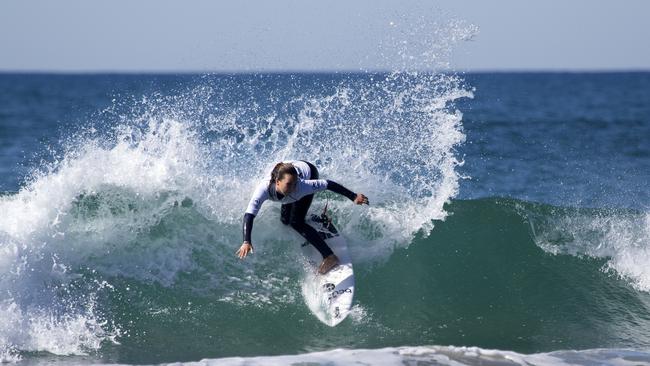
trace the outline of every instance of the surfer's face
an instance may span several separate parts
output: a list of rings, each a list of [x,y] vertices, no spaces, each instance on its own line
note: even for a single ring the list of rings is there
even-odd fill
[[[295,176],[290,174],[286,174],[282,177],[283,178],[276,181],[276,190],[284,195],[287,195],[294,191],[296,184],[297,180]]]

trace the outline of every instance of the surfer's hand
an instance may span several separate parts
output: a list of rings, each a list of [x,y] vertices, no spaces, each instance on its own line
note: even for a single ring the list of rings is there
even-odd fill
[[[236,251],[236,255],[241,259],[245,258],[249,253],[253,253],[253,248],[252,244],[248,242],[244,242],[240,248]]]
[[[358,205],[367,204],[367,205],[369,204],[369,200],[368,199],[365,195],[361,194],[357,194],[356,198],[354,199],[354,203]]]

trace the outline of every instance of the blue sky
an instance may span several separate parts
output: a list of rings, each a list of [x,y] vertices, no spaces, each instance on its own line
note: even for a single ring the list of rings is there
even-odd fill
[[[480,1],[449,0],[429,1],[338,0],[320,1],[217,1],[115,0],[109,1],[73,0],[1,0],[0,5],[0,70],[81,71],[279,71],[383,70],[405,67],[428,69],[446,65],[457,70],[650,70],[650,0],[548,0],[542,1],[510,0]]]

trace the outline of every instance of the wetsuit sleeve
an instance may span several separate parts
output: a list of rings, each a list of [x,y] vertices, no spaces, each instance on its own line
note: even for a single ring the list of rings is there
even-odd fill
[[[269,198],[268,193],[268,185],[263,182],[258,185],[255,190],[246,210],[243,220],[242,227],[243,237],[244,241],[251,243],[251,238],[253,223],[255,217],[259,211],[263,203]]]
[[[327,184],[327,190],[340,194],[348,198],[353,201],[356,197],[356,193],[353,192],[341,185],[335,182],[330,180],[326,180]]]
[[[243,225],[242,229],[243,233],[243,241],[246,242],[252,243],[251,238],[252,229],[253,225],[253,221],[255,217],[255,215],[249,213],[245,213],[243,220]]]
[[[256,217],[263,203],[269,198],[268,189],[268,183],[262,182],[257,186],[249,203],[245,212],[251,214]]]
[[[298,197],[303,197],[306,195],[310,194],[327,189],[327,181],[322,179],[315,179],[311,180],[299,180],[297,190]]]

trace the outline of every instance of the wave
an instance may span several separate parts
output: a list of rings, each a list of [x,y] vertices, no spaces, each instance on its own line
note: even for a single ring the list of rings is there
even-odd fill
[[[304,305],[299,286],[304,273],[298,257],[300,238],[284,227],[276,228],[275,237],[265,242],[249,263],[234,260],[233,249],[214,240],[223,230],[235,230],[206,219],[191,199],[175,200],[170,193],[148,198],[111,189],[76,197],[69,215],[80,221],[153,212],[160,216],[145,230],[135,230],[120,243],[114,237],[95,248],[59,250],[48,258],[43,251],[13,278],[16,285],[32,285],[22,293],[12,289],[13,301],[3,303],[4,336],[19,347],[10,355],[42,348],[53,354],[88,354],[117,352],[110,361],[166,362],[179,359],[179,349],[191,349],[193,357],[206,357],[217,350],[221,355],[251,355],[250,344],[256,344],[255,353],[272,355],[276,346],[295,353],[336,347],[373,348],[404,344],[452,344],[531,352],[549,351],[560,348],[585,349],[597,347],[646,349],[650,344],[650,295],[638,285],[646,279],[628,276],[626,267],[615,267],[630,249],[637,257],[646,228],[635,225],[646,221],[647,213],[630,210],[567,208],[503,198],[452,201],[444,207],[449,215],[428,234],[422,230],[407,247],[398,248],[380,261],[364,259],[362,249],[354,254],[359,287],[352,316],[334,330],[326,331]],[[175,347],[166,347],[171,334],[183,334]],[[115,224],[131,231],[126,223],[139,221],[134,218]],[[588,243],[582,233],[589,232],[592,241]],[[31,304],[27,311],[19,310],[24,303]],[[570,216],[574,226],[552,223],[566,223]],[[624,238],[615,243],[608,242],[612,237]],[[159,355],[152,359],[139,353]],[[92,236],[91,243],[102,243]]]
[[[350,77],[293,79],[268,75],[206,76],[188,90],[167,96],[158,94],[139,99],[123,98],[62,141],[62,151],[53,151],[51,161],[36,168],[19,191],[0,198],[0,273],[0,356],[5,361],[38,355],[92,355],[111,362],[150,363],[214,357],[267,355],[321,351],[335,347],[374,348],[413,344],[451,344],[537,353],[562,348],[647,348],[650,343],[650,274],[647,269],[650,221],[647,211],[561,207],[506,198],[457,200],[460,161],[455,148],[464,141],[460,114],[454,103],[473,94],[457,75],[394,73]],[[241,263],[233,255],[240,242],[240,219],[256,180],[278,160],[304,158],[317,164],[323,175],[371,197],[371,207],[357,207],[331,194],[319,194],[313,204],[316,211],[329,204],[336,224],[349,242],[359,281],[354,314],[334,330],[326,330],[307,309],[299,292],[303,269],[297,264],[299,236],[279,223],[279,207],[267,203],[256,220],[254,233],[255,255]]]
[[[650,291],[649,283],[650,277],[642,263],[647,263],[650,244],[650,214],[644,211],[632,209],[564,207],[507,198],[486,198],[466,201],[456,200],[448,206],[448,211],[460,216],[453,219],[454,223],[460,220],[458,225],[486,235],[483,239],[469,235],[464,238],[474,243],[485,242],[489,239],[503,243],[503,247],[513,249],[517,246],[527,247],[536,251],[534,259],[568,256],[586,260],[593,259],[602,264],[601,271],[605,274],[613,274],[623,279],[635,289],[644,292]],[[451,223],[459,235],[462,230]]]
[[[463,115],[452,107],[455,100],[472,95],[454,75],[393,73],[355,78],[305,80],[299,88],[275,85],[280,79],[273,75],[245,75],[202,79],[199,84],[173,95],[153,95],[138,99],[122,98],[61,141],[61,150],[51,149],[52,159],[33,170],[18,193],[0,196],[0,208],[8,214],[0,218],[0,353],[45,351],[56,354],[85,354],[123,341],[141,330],[129,328],[131,321],[115,313],[120,302],[134,298],[155,309],[149,296],[167,292],[174,299],[203,294],[221,303],[258,307],[299,302],[295,290],[296,267],[277,268],[277,263],[289,261],[296,255],[290,244],[297,235],[278,224],[278,208],[268,203],[257,218],[253,237],[257,254],[241,265],[232,254],[240,241],[240,219],[255,183],[277,161],[296,157],[313,161],[324,175],[374,198],[369,210],[338,201],[338,197],[323,195],[313,205],[320,208],[329,200],[336,202],[333,212],[340,228],[353,245],[353,255],[361,262],[385,261],[396,248],[407,247],[418,230],[432,231],[432,219],[444,218],[443,204],[456,194],[458,187],[454,149],[464,138],[460,123]],[[131,289],[144,287],[143,294],[134,295]],[[133,307],[131,315],[143,310]]]

